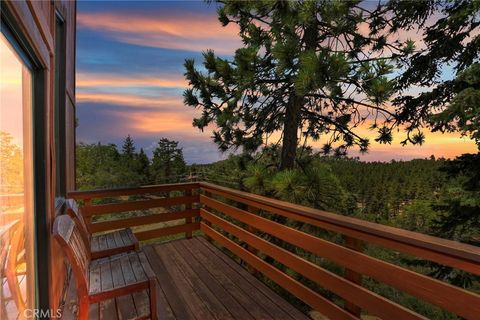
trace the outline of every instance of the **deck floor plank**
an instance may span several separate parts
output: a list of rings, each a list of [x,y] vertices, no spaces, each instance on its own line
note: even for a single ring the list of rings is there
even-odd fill
[[[212,252],[216,256],[220,258],[224,263],[234,269],[243,276],[244,280],[248,282],[255,287],[255,290],[260,292],[264,294],[270,301],[274,302],[276,306],[268,310],[273,311],[281,309],[293,319],[308,319],[308,317],[302,313],[297,309],[274,292],[258,279],[252,276],[243,268],[236,262],[207,241],[204,237],[196,237],[191,239],[193,240],[200,241],[209,251],[210,257],[212,256]]]
[[[165,266],[158,256],[153,246],[148,246],[143,249],[152,268],[157,277],[157,297],[162,293],[172,312],[174,318],[189,320],[196,319],[193,312],[188,307],[178,288],[173,282],[168,273]],[[162,319],[161,308],[159,308],[160,317]]]
[[[217,280],[228,288],[230,293],[236,297],[242,304],[247,307],[250,313],[257,319],[288,319],[291,317],[281,309],[266,296],[242,277],[241,273],[236,270],[227,264],[214,254],[210,253],[208,249],[204,245],[197,241],[192,241],[190,247],[192,251],[196,251],[196,254],[199,259],[214,275]],[[244,271],[240,266],[240,270]]]
[[[192,256],[195,259],[191,259],[192,267],[200,273],[203,279],[204,279],[212,286],[218,286],[222,288],[215,291],[220,292],[219,296],[225,304],[229,311],[237,317],[241,317],[241,319],[273,319],[256,302],[252,303],[252,299],[247,292],[242,292],[240,288],[227,276],[228,270],[212,263],[210,259],[206,258],[200,250],[200,243],[191,241],[186,246],[185,242],[178,241],[178,246],[183,247],[183,254]]]
[[[213,315],[215,319],[222,320],[234,320],[234,318],[220,300],[220,295],[225,293],[212,290],[213,285],[206,279],[202,280],[198,270],[193,270],[186,260],[193,260],[195,257],[186,258],[180,254],[176,245],[179,241],[172,241],[168,247],[167,245],[167,252],[169,252],[179,267],[179,269],[189,281],[190,284],[200,298],[205,301],[208,301],[207,307]],[[216,286],[215,289],[219,289]]]
[[[155,250],[158,256],[158,259],[164,263],[167,271],[174,286],[178,288],[182,297],[183,297],[185,302],[192,311],[196,318],[200,320],[207,319],[214,319],[214,315],[210,311],[207,305],[208,301],[201,299],[197,294],[189,281],[185,277],[171,256],[165,249],[169,244],[167,243],[160,246],[155,246]],[[167,298],[171,301],[170,294],[167,294]]]

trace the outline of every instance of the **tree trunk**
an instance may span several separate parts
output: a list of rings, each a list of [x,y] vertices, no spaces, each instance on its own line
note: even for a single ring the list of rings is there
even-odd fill
[[[297,149],[298,138],[297,136],[300,123],[300,112],[302,104],[302,97],[292,94],[289,99],[290,100],[285,114],[284,126],[282,144],[282,148],[280,169],[283,170],[293,169],[294,167]]]

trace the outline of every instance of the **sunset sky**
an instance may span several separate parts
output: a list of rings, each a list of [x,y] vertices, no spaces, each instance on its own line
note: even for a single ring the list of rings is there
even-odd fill
[[[138,148],[142,147],[150,155],[160,137],[178,140],[188,163],[206,163],[218,160],[226,156],[219,153],[216,146],[211,140],[211,127],[202,132],[192,126],[192,120],[199,112],[183,105],[182,91],[188,86],[183,75],[183,63],[186,58],[194,58],[200,64],[202,50],[211,49],[225,57],[231,57],[235,49],[241,46],[235,25],[223,29],[217,19],[215,4],[209,5],[201,1],[95,2],[78,1],[77,6],[77,116],[80,124],[77,130],[77,142],[92,143],[96,142],[120,144],[128,133],[132,136]],[[375,132],[368,132],[365,127],[360,130],[372,136],[372,146],[368,154],[360,156],[362,160],[370,161],[381,160],[423,158],[431,155],[451,157],[467,152],[477,152],[473,142],[458,135],[427,134],[426,143],[422,146],[400,146],[401,135],[397,136],[392,145],[379,145],[374,142]],[[353,149],[351,155],[359,155]]]

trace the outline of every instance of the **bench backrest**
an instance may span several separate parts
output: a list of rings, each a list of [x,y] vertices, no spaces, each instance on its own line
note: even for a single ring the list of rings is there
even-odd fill
[[[73,199],[67,199],[66,202],[66,211],[69,216],[73,219],[78,227],[87,247],[90,248],[90,232],[89,234],[88,228],[83,217],[77,202]]]
[[[82,237],[79,229],[73,219],[68,215],[60,215],[54,220],[53,233],[54,237],[58,242],[64,251],[72,267],[77,283],[77,289],[79,292],[88,293],[88,287],[87,283],[88,277],[88,270],[90,262],[90,256],[91,254]]]

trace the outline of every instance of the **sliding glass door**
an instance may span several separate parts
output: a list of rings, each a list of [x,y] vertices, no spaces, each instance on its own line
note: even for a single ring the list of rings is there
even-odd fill
[[[21,52],[5,34],[1,32],[0,47],[0,148],[0,274],[1,278],[0,305],[0,319],[23,319],[31,315],[31,310],[35,308],[35,236],[33,171],[32,94],[32,72],[26,60],[22,58]]]

